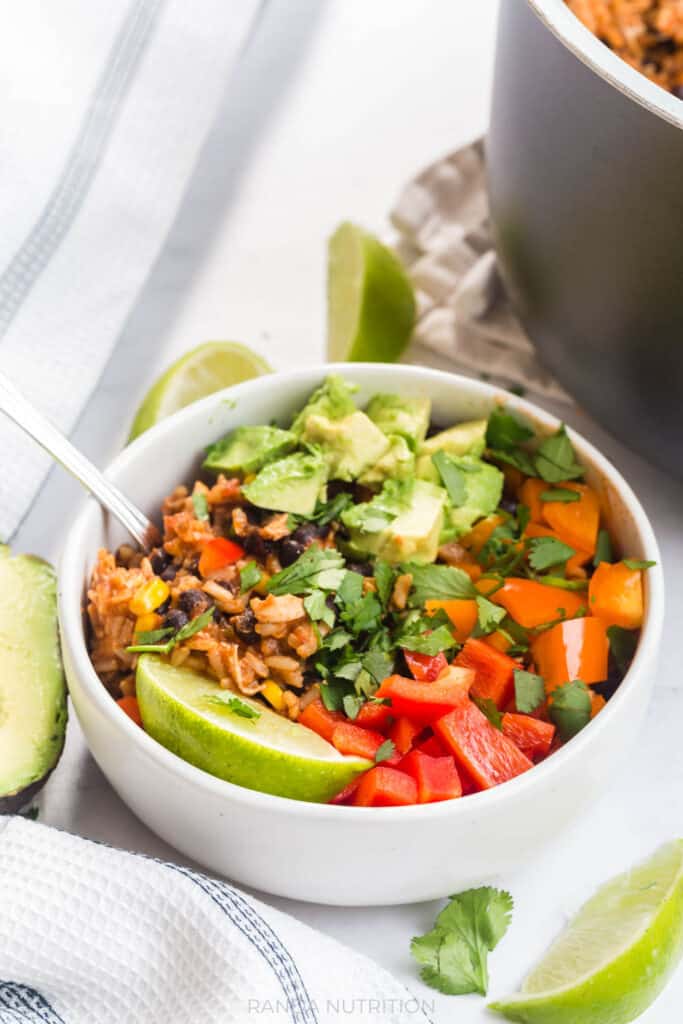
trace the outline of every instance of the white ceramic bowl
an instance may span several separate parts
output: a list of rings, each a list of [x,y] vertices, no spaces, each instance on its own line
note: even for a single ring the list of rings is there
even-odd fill
[[[528,773],[493,790],[454,801],[413,807],[372,809],[302,803],[240,788],[201,771],[161,747],[121,713],[96,676],[86,649],[82,609],[85,584],[100,546],[115,548],[125,537],[91,499],[78,516],[68,538],[61,563],[59,605],[63,652],[72,701],[95,759],[120,796],[147,825],[183,853],[231,879],[274,894],[340,905],[390,904],[435,898],[487,879],[535,856],[606,787],[641,725],[652,687],[663,616],[663,579],[654,533],[635,495],[609,462],[581,437],[571,435],[590,482],[599,490],[611,530],[622,552],[659,563],[647,575],[647,614],[637,654],[625,679],[605,709],[573,741]],[[352,364],[333,367],[318,367],[260,378],[204,400],[151,429],[122,453],[109,468],[109,476],[150,515],[156,515],[163,497],[178,483],[193,480],[204,447],[238,425],[288,419],[331,369],[359,385],[360,402],[380,390],[432,397],[435,422],[445,425],[485,415],[500,401],[532,420],[542,433],[556,429],[558,421],[531,404],[492,387],[457,376],[415,367]]]

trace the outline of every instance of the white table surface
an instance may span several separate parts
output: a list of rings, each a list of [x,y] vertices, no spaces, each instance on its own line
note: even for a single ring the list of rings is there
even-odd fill
[[[200,340],[238,338],[262,352],[277,369],[323,359],[325,238],[341,219],[350,218],[380,232],[386,229],[386,214],[403,183],[422,166],[485,129],[491,84],[496,0],[456,3],[451,0],[335,0],[272,0],[256,42],[228,91],[226,102],[164,251],[136,307],[118,349],[75,434],[75,441],[97,462],[104,465],[122,443],[137,400],[165,363]],[[683,608],[681,511],[683,487],[612,439],[576,409],[564,413],[569,422],[602,447],[635,487],[654,522],[668,575],[668,615],[653,707],[640,742],[616,778],[606,778],[599,802],[550,852],[535,858],[526,871],[494,880],[510,889],[517,901],[512,929],[491,960],[492,996],[511,990],[560,926],[564,916],[600,882],[672,836],[683,835],[683,747],[678,645]],[[371,956],[403,979],[430,1008],[435,1022],[489,1020],[478,997],[443,997],[421,985],[408,951],[410,937],[430,926],[440,903],[368,909],[335,909],[276,899],[280,907]],[[65,756],[42,797],[41,820],[122,847],[173,859],[179,857],[144,827],[118,799],[89,756],[76,720],[72,717]],[[62,473],[54,471],[14,542],[17,550],[33,550],[55,560],[80,493]],[[683,970],[641,1020],[651,1024],[677,1019],[683,994]]]

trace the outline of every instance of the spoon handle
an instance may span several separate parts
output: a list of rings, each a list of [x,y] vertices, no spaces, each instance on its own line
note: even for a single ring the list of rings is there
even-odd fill
[[[158,537],[158,530],[151,521],[85,457],[43,416],[34,408],[4,375],[0,373],[0,410],[21,428],[79,481],[126,529],[144,550],[148,550]]]

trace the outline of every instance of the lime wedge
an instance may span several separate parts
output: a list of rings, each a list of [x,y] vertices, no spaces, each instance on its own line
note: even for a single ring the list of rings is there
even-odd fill
[[[540,1024],[624,1024],[640,1015],[660,993],[683,953],[683,840],[675,840],[663,846],[646,862],[607,883],[585,904],[552,946],[543,960],[526,979],[520,993],[494,1003],[489,1007],[511,1020]]]
[[[373,236],[353,224],[346,222],[340,225],[330,239],[328,258],[328,356],[332,361],[348,361],[395,362],[408,344],[415,320],[415,302],[412,285],[396,255]]]
[[[211,774],[246,788],[306,801],[326,802],[358,774],[372,766],[367,760],[342,756],[335,748],[311,730],[280,716],[261,703],[239,695],[236,710],[231,710],[229,702],[235,695],[223,689],[207,677],[182,667],[174,667],[157,656],[146,654],[139,658],[136,677],[137,697],[145,730],[162,745],[185,760]],[[244,717],[252,711],[255,717]]]
[[[195,401],[215,392],[272,371],[268,363],[245,346],[235,342],[209,342],[196,347],[181,357],[167,369],[147,393],[137,412],[130,432],[129,441],[133,440],[146,430],[168,416]]]

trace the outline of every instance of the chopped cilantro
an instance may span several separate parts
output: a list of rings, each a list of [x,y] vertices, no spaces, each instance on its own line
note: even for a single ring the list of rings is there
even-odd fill
[[[612,656],[620,673],[625,674],[631,663],[638,645],[638,631],[627,630],[619,626],[614,625],[607,628],[607,635]]]
[[[380,745],[375,754],[375,763],[378,764],[390,758],[394,755],[396,749],[392,740],[387,739]]]
[[[515,448],[520,444],[534,438],[533,430],[514,416],[497,406],[489,416],[486,433],[486,443],[488,448],[508,451]]]
[[[353,720],[357,717],[361,707],[362,707],[365,702],[364,698],[355,694],[346,694],[343,698],[343,709],[349,719]]]
[[[565,488],[554,488],[540,493],[540,500],[544,502],[555,502],[570,503],[579,501],[581,497],[580,492]]]
[[[192,494],[192,501],[194,513],[197,518],[204,521],[208,521],[209,519],[208,501],[205,493],[201,492],[196,492]]]
[[[573,446],[567,434],[565,425],[561,424],[556,432],[543,440],[534,455],[535,473],[548,483],[559,483],[566,480],[581,478],[584,474],[584,468],[577,462]]]
[[[304,608],[312,621],[321,621],[333,629],[335,622],[335,613],[327,604],[325,592],[317,589],[305,597],[303,602]]]
[[[539,675],[519,669],[514,671],[515,705],[518,712],[530,714],[543,704],[545,698],[545,687],[543,678]]]
[[[597,536],[596,549],[593,562],[595,568],[603,561],[612,562],[613,558],[613,553],[610,535],[607,529],[600,529]]]
[[[125,649],[130,653],[155,653],[168,654],[177,645],[199,632],[210,623],[214,616],[216,610],[213,605],[203,613],[185,625],[164,643],[157,642],[151,643],[137,643]]]
[[[311,516],[306,516],[290,513],[288,521],[291,529],[295,527],[301,522],[306,521],[314,521],[321,525],[326,525],[341,518],[341,513],[353,503],[352,495],[348,492],[342,491],[333,498],[326,502],[318,502],[314,512]]]
[[[453,506],[458,507],[464,504],[467,493],[466,479],[462,469],[457,465],[453,458],[443,451],[438,451],[432,455],[431,460],[441,479]]]
[[[656,565],[656,561],[648,560],[624,559],[623,564],[631,570],[646,570]]]
[[[333,549],[323,549],[314,545],[304,551],[296,561],[271,577],[267,585],[268,592],[278,596],[286,594],[306,594],[316,589],[337,590],[341,583],[345,572],[343,555]]]
[[[337,603],[344,605],[352,605],[360,601],[363,591],[363,576],[358,572],[347,570],[344,575],[336,595]]]
[[[262,573],[255,561],[249,561],[240,571],[240,593],[244,593],[259,583],[262,577]]]
[[[354,635],[365,632],[370,632],[379,628],[383,610],[379,600],[374,593],[368,592],[352,606],[345,608],[341,615],[343,622]]]
[[[338,684],[328,683],[322,683],[320,686],[320,694],[323,705],[329,711],[341,711],[343,708],[343,700],[345,693],[344,688]]]
[[[363,668],[374,680],[379,685],[393,672],[394,664],[394,659],[393,655],[383,651],[377,650],[371,650],[364,655],[362,659]]]
[[[569,740],[589,723],[591,715],[591,702],[590,691],[584,682],[577,679],[562,685],[553,691],[548,711],[551,721],[556,725],[560,738],[564,741]]]
[[[424,605],[425,601],[430,599],[473,598],[477,596],[477,592],[471,579],[467,573],[460,569],[444,565],[430,564],[407,563],[402,566],[402,571],[412,575],[412,585],[410,597],[410,604],[414,607],[420,607]]]
[[[519,536],[522,537],[531,519],[531,513],[529,507],[523,504],[517,506],[516,516]]]
[[[456,642],[450,629],[443,624],[430,632],[401,634],[396,642],[401,648],[431,656],[435,656],[441,652],[453,648]]]
[[[497,605],[479,594],[476,598],[477,610],[477,631],[478,635],[486,635],[496,630],[499,624],[506,616],[506,609]]]
[[[551,567],[565,563],[570,558],[576,554],[575,550],[561,541],[553,537],[538,537],[531,540],[529,546],[529,564],[537,571],[542,571]]]
[[[513,908],[513,901],[510,893],[490,887],[482,887],[451,896],[449,903],[437,917],[434,927],[424,935],[414,938],[411,943],[412,955],[422,967],[420,976],[426,984],[445,994],[459,995],[474,992],[486,995],[488,988],[487,953],[495,948],[508,929]]]
[[[502,731],[502,714],[495,703],[491,698],[482,698],[472,695],[471,699],[488,720],[490,724],[500,731]]]
[[[519,470],[526,476],[536,476],[536,468],[531,454],[521,448],[507,450],[503,449],[490,449],[490,455],[496,460],[510,465]]]
[[[149,631],[143,631],[135,634],[136,645],[146,646],[159,644],[168,639],[174,632],[172,627],[167,627]]]
[[[381,559],[377,559],[374,565],[374,576],[378,595],[383,606],[386,609],[393,590],[394,584],[397,574],[393,568],[385,561]]]

